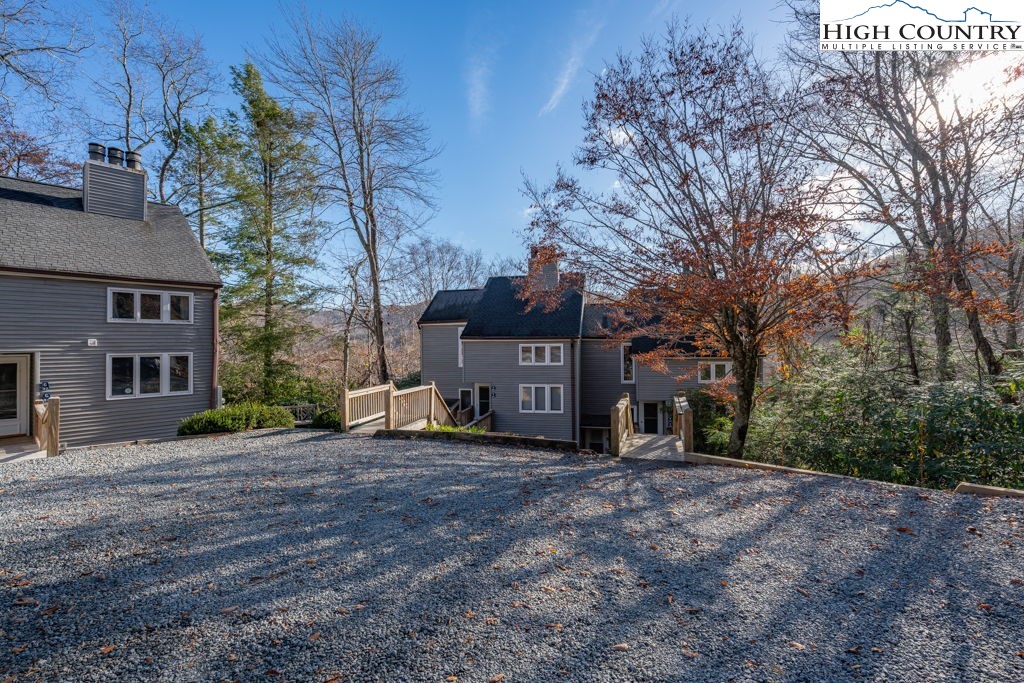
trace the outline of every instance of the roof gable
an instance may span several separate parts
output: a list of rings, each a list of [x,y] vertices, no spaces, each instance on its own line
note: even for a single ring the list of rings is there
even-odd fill
[[[195,238],[187,221],[176,206],[148,203],[148,220],[142,221],[84,212],[81,190],[0,176],[0,269],[60,274],[69,274],[144,281],[220,286],[220,278]]]
[[[512,277],[493,277],[488,280],[463,332],[462,338],[571,338],[579,336],[583,311],[583,294],[577,289],[568,290],[562,294],[559,306],[549,312],[542,306],[529,307],[529,303],[517,297],[518,286]]]

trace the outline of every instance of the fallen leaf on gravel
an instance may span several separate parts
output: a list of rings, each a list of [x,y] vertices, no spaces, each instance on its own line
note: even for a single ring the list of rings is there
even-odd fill
[[[281,676],[280,672],[274,669],[268,669],[265,673],[265,675],[273,677],[279,677]]]
[[[799,588],[796,588],[797,592],[798,592],[806,597],[810,598],[812,593],[802,588],[797,587]]]
[[[612,649],[618,651],[625,651],[629,650],[629,645],[625,643],[621,643],[613,646]]]
[[[315,642],[319,640],[320,638],[321,632],[317,631],[315,632],[309,636],[309,640]]]
[[[790,646],[797,650],[801,651],[806,649],[806,646],[796,641],[790,641]]]
[[[985,603],[979,603],[977,608],[984,610],[989,610],[993,609],[993,605]]]
[[[15,646],[11,648],[11,652],[15,654],[19,654],[29,647],[27,643],[21,646]]]
[[[1024,651],[1018,651],[1017,653],[1016,651],[1016,656],[1023,658],[1024,658]]]
[[[883,649],[879,647],[872,647],[871,650],[874,653],[879,653],[883,652]]]
[[[223,614],[231,614],[237,612],[239,608],[236,604],[228,607],[223,608],[219,611]]]
[[[233,653],[229,653],[226,658],[228,659],[226,660],[233,662],[238,660],[238,656],[237,655]]]
[[[896,528],[896,531],[913,536],[916,535],[909,527],[902,526]]]
[[[698,653],[694,651],[686,649],[682,649],[682,654],[687,657],[693,659],[697,657]]]
[[[729,584],[729,582],[725,580],[723,580],[719,583],[723,586],[728,586]]]
[[[469,619],[475,618],[477,615],[477,613],[469,610],[465,612],[465,617]]]
[[[545,625],[547,629],[552,629],[559,632],[563,630],[563,625],[560,623],[550,623]]]
[[[455,683],[453,682],[458,681],[458,677],[454,675],[448,675],[445,680],[450,683]]]
[[[499,683],[506,678],[505,674],[496,674],[489,679],[489,683]]]
[[[17,606],[30,606],[39,605],[38,601],[32,598],[24,597],[15,600],[14,604]]]
[[[40,614],[47,616],[51,615],[58,611],[60,608],[59,606],[55,605],[42,610]]]
[[[852,654],[860,654],[861,648],[859,645],[846,649],[846,652]]]
[[[116,650],[116,646],[108,645],[100,648],[99,652],[102,654],[108,654]]]

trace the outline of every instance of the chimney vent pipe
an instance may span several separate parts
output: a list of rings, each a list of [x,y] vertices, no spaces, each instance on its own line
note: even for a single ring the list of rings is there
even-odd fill
[[[119,148],[111,147],[107,149],[108,157],[108,163],[117,166],[123,166],[124,158],[124,151]]]
[[[106,147],[102,144],[93,142],[88,144],[88,156],[90,160],[102,162],[105,161],[106,153]]]
[[[140,153],[136,151],[128,151],[125,155],[126,166],[130,169],[137,170],[142,170],[142,157]]]

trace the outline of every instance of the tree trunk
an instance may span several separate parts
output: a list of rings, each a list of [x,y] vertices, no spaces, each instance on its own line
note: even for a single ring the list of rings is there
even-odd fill
[[[980,317],[975,307],[971,306],[965,309],[969,329],[977,351],[984,363],[984,370],[990,375],[999,375],[1002,371],[1002,365],[996,354],[983,329]],[[974,301],[973,289],[968,277],[961,267],[956,267],[953,272],[953,282],[959,292],[969,298],[970,301]]]
[[[377,371],[379,383],[387,383],[390,379],[387,357],[381,297],[380,278],[378,266],[375,258],[368,258],[372,295],[372,326],[371,333],[377,357]]]
[[[915,344],[913,337],[913,313],[908,313],[903,314],[904,333],[908,352],[908,358],[909,368],[915,385],[920,385],[920,374]]]
[[[742,459],[753,409],[757,378],[759,355],[756,350],[740,349],[733,353],[733,368],[737,397],[732,431],[728,448],[728,457]]]
[[[936,295],[931,300],[931,306],[936,347],[936,379],[941,382],[954,380],[954,374],[951,365],[950,355],[952,344],[952,336],[950,328],[950,312],[948,299],[943,295]]]

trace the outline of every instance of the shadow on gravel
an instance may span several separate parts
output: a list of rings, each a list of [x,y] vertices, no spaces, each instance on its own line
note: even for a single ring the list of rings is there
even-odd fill
[[[7,484],[13,494],[0,497],[8,532],[19,536],[17,552],[4,552],[3,579],[23,573],[32,583],[2,587],[0,673],[42,681],[74,672],[83,680],[140,677],[173,680],[268,679],[485,680],[502,673],[510,680],[719,680],[730,677],[777,680],[908,678],[938,671],[933,680],[1024,678],[1024,659],[1015,655],[1024,634],[1020,566],[1024,556],[1000,515],[1022,519],[1019,506],[856,483],[841,486],[826,478],[650,464],[439,442],[385,442],[321,433],[267,433],[199,442],[209,453],[177,458],[178,449],[155,447],[148,462],[134,449],[107,450],[101,458],[123,458],[123,466],[98,472],[88,458],[74,474],[47,476],[43,467]]]

